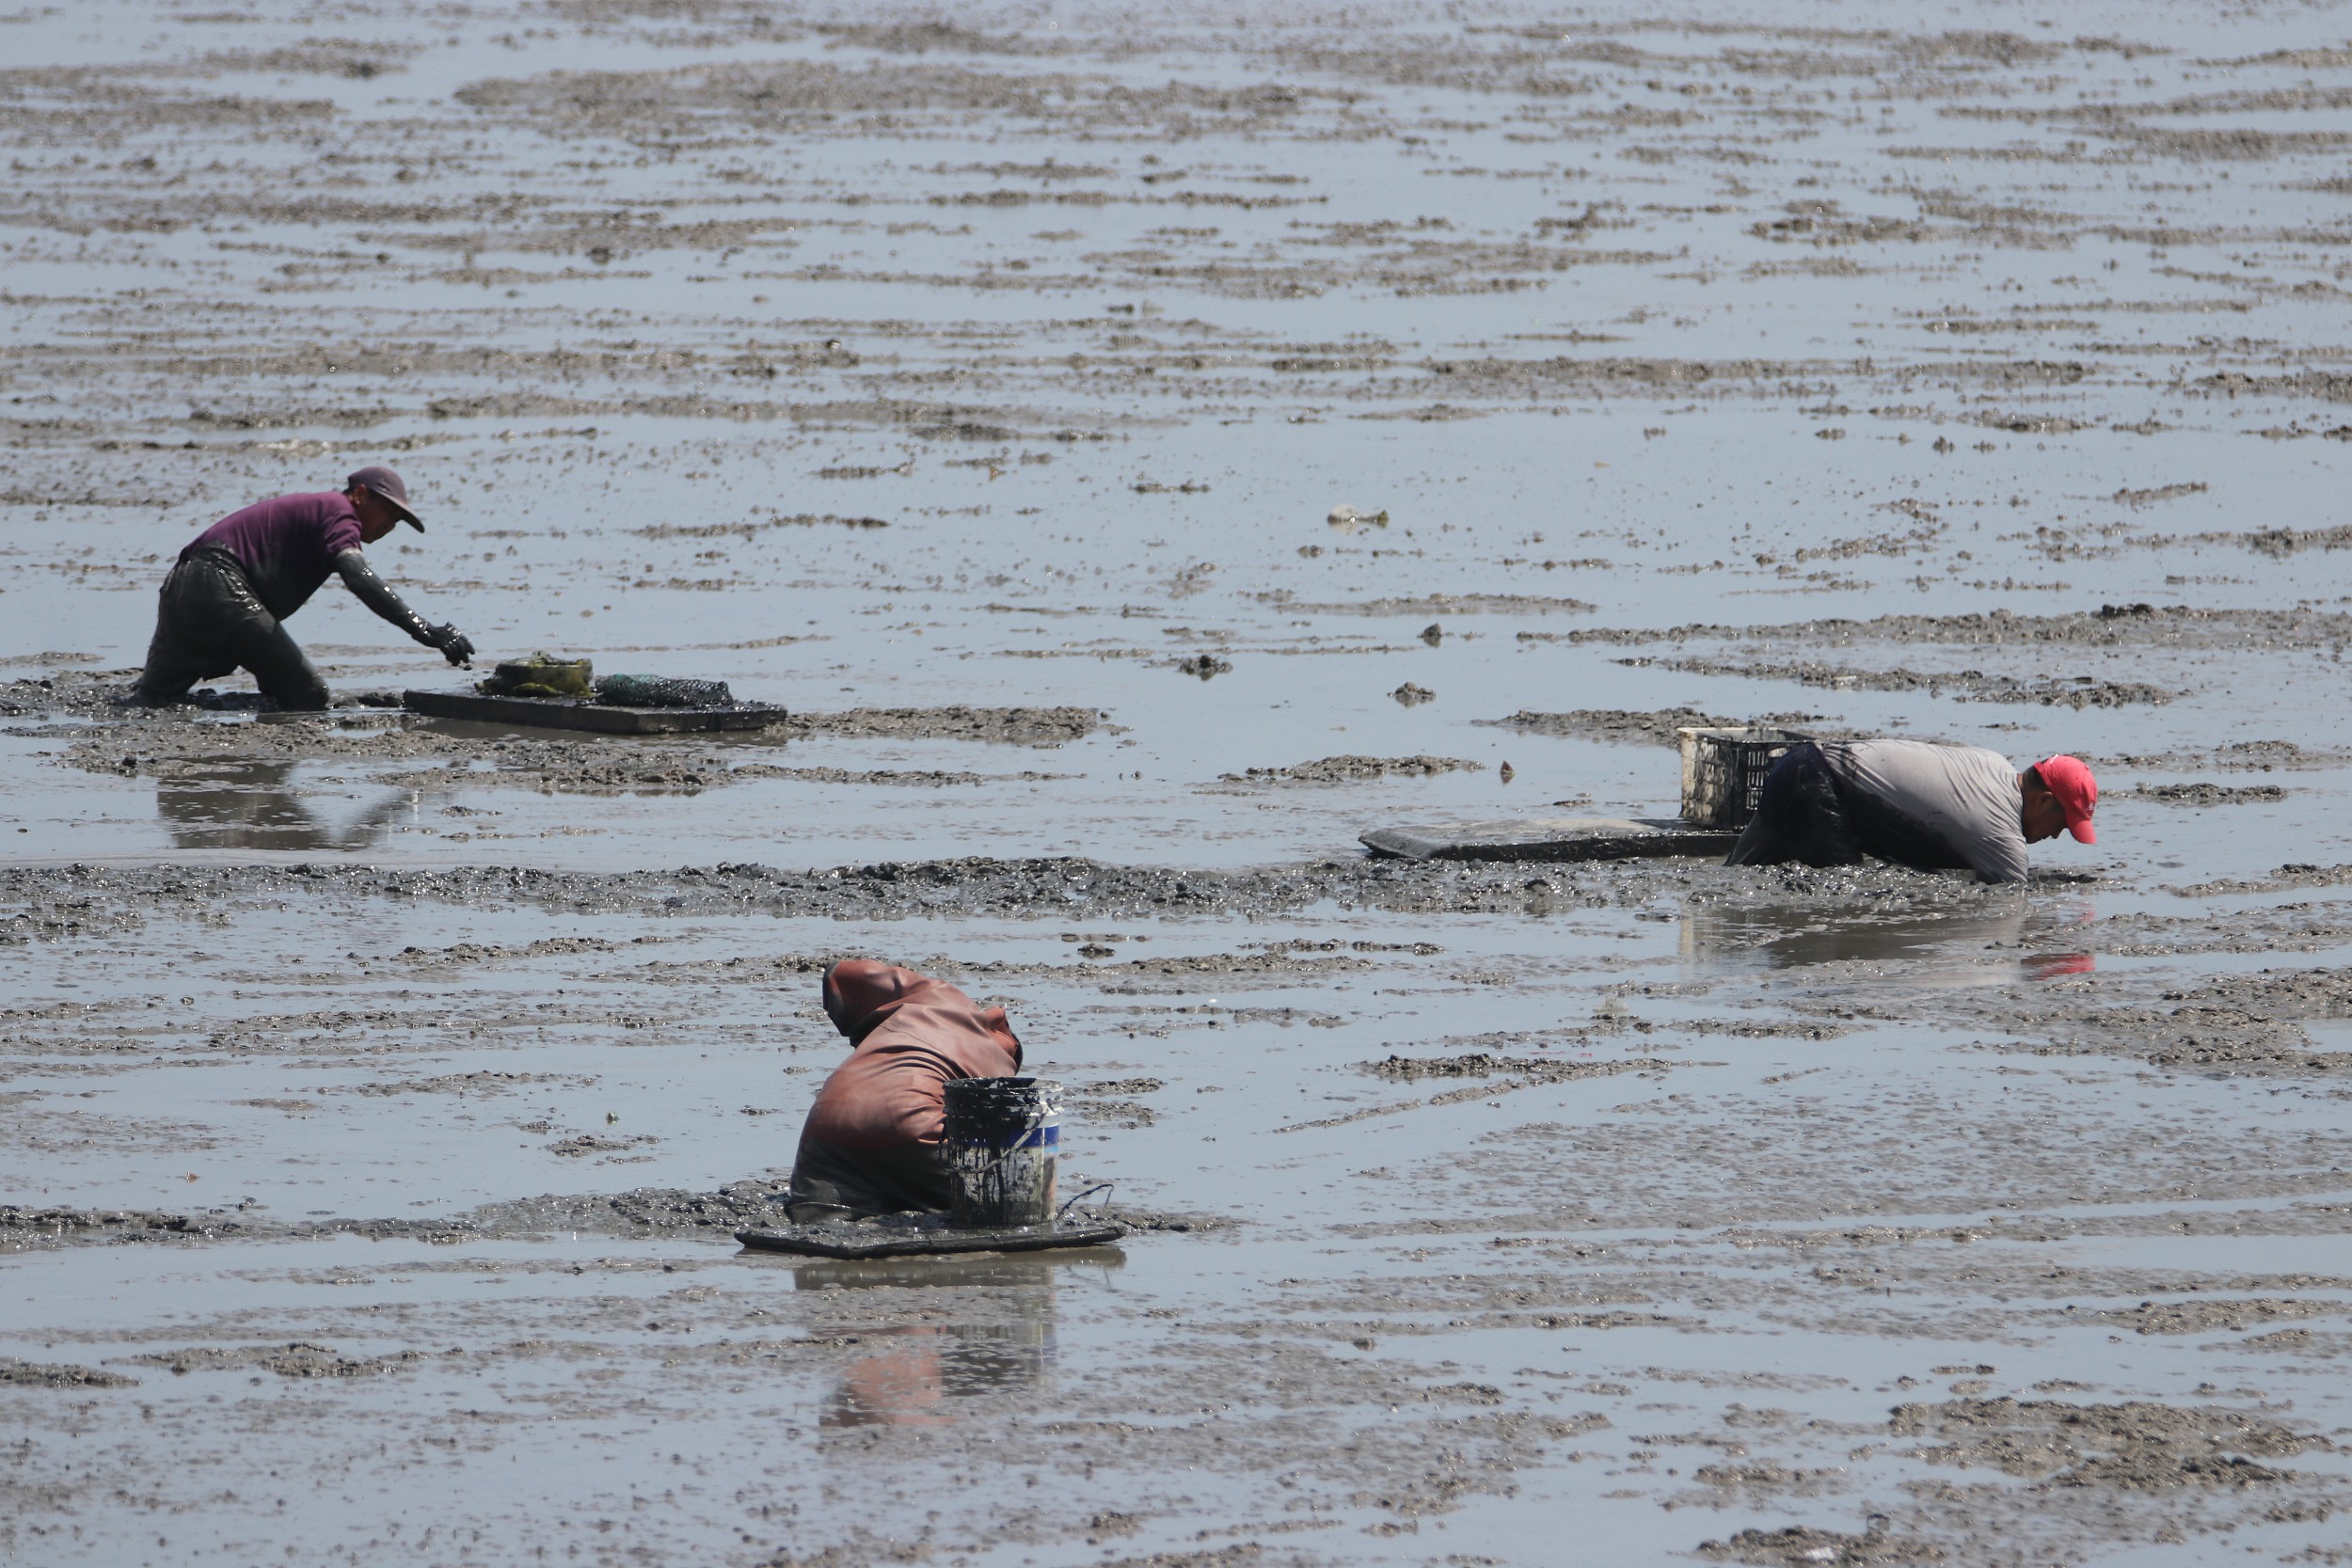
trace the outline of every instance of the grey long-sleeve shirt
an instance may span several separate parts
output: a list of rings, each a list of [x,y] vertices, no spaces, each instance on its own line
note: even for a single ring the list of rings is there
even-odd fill
[[[1968,867],[1986,882],[2023,882],[2028,868],[2018,772],[2003,755],[1984,748],[1944,746],[1900,738],[1822,744],[1823,757],[1838,783],[1862,847],[1876,857],[1925,869]]]

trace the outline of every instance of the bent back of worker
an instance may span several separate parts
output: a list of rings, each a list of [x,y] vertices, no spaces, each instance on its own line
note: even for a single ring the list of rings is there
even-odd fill
[[[826,973],[823,990],[827,1012],[854,1048],[821,1088],[803,1127],[795,1161],[790,1212],[796,1221],[851,1218],[864,1214],[947,1208],[951,1196],[945,1149],[945,1085],[952,1080],[1010,1076],[1021,1067],[1022,1048],[1001,1006],[982,1008],[953,985],[901,968],[862,958],[834,964]]]

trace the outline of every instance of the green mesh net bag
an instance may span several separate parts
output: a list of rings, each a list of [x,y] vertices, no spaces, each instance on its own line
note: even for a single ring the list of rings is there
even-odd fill
[[[725,682],[616,673],[595,682],[597,701],[608,705],[633,707],[681,708],[724,707],[734,705],[730,689]]]

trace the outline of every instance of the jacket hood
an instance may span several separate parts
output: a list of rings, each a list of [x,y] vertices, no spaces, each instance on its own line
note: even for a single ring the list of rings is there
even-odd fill
[[[1022,1060],[1022,1047],[1002,1006],[979,1007],[961,991],[941,980],[874,959],[850,959],[834,962],[824,973],[820,993],[827,1015],[855,1048],[880,1026],[903,1012],[917,1036],[944,1030],[949,1038],[961,1030],[993,1038],[1017,1069]]]
[[[871,958],[835,961],[824,973],[821,990],[824,1008],[837,1028],[854,1046],[895,1011],[914,986],[925,983],[925,976]]]

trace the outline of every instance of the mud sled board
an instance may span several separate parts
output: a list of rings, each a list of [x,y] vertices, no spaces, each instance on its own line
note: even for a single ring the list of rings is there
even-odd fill
[[[403,693],[403,705],[407,711],[429,717],[527,727],[627,735],[701,733],[755,730],[787,722],[787,709],[763,704],[739,704],[710,707],[628,707],[578,699],[550,699],[411,689]]]
[[[1674,857],[1719,857],[1728,853],[1740,836],[1737,832],[1695,826],[1678,818],[1645,819],[1563,816],[1524,818],[1430,826],[1377,829],[1360,835],[1360,840],[1375,856],[1419,860],[1565,862]]]
[[[1101,1245],[1118,1241],[1127,1233],[1123,1226],[1110,1222],[1077,1222],[1013,1227],[960,1227],[945,1222],[946,1215],[925,1215],[852,1223],[743,1228],[735,1237],[744,1248],[822,1258],[851,1259],[982,1252],[1024,1252]]]

